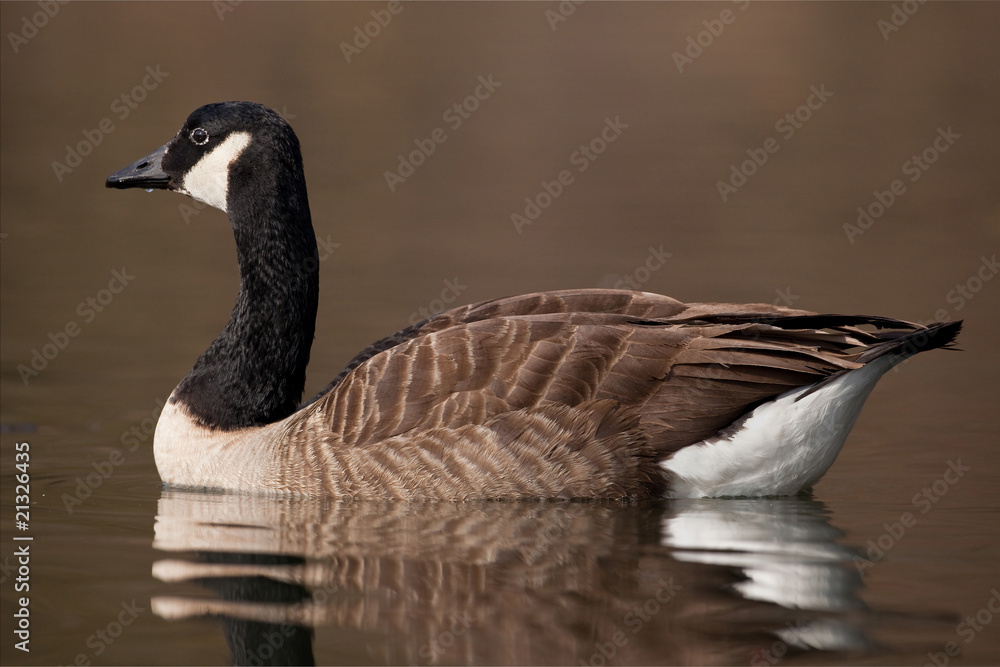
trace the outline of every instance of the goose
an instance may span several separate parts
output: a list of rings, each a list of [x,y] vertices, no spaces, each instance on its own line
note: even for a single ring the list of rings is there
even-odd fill
[[[450,309],[381,339],[359,353],[318,396],[300,406],[315,327],[319,288],[317,252],[298,137],[281,115],[255,102],[222,102],[198,107],[166,145],[107,178],[106,187],[174,190],[227,213],[235,236],[240,277],[239,291],[228,324],[172,392],[158,420],[153,445],[156,468],[165,485],[255,494],[382,500],[665,498],[793,495],[816,484],[833,463],[874,385],[889,369],[921,351],[952,347],[962,321],[924,325],[883,317],[822,314],[766,304],[685,303],[658,294],[614,289],[575,289],[501,298]]]

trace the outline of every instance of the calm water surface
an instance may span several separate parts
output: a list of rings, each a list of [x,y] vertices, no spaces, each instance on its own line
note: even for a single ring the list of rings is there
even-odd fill
[[[584,4],[560,21],[558,4],[407,4],[386,23],[386,3],[69,3],[42,20],[38,3],[3,2],[2,23],[0,405],[0,655],[4,664],[987,664],[1000,662],[1000,419],[998,413],[1000,183],[1000,4],[928,2],[892,31],[893,6],[879,3]],[[914,320],[965,318],[960,353],[928,352],[882,379],[834,467],[808,497],[641,503],[377,504],[255,499],[164,490],[153,466],[150,434],[164,399],[226,321],[238,280],[232,236],[223,215],[175,194],[105,191],[106,176],[165,142],[195,106],[224,99],[253,99],[280,110],[300,133],[321,255],[321,307],[306,394],[321,389],[360,348],[429,310],[526,291],[625,284],[687,300],[776,302],[817,311],[882,314]],[[16,524],[18,443],[29,443],[30,513],[24,531]],[[15,648],[20,597],[29,597],[29,653]],[[565,169],[573,181],[550,201],[539,197]],[[438,127],[446,134],[431,154],[409,158]],[[621,130],[610,143],[593,143],[610,122]],[[28,572],[19,572],[15,550],[28,545]]]

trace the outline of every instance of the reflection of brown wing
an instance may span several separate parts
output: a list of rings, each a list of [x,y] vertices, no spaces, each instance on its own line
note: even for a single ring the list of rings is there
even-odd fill
[[[774,631],[791,627],[808,635],[810,619],[835,620],[840,626],[818,638],[813,651],[861,649],[867,615],[832,615],[829,610],[860,609],[861,575],[850,564],[851,550],[834,543],[840,535],[822,504],[796,499],[699,503],[372,503],[165,492],[159,503],[154,544],[161,558],[153,565],[153,576],[172,585],[150,602],[153,614],[176,619],[215,615],[246,625],[271,624],[263,638],[248,631],[239,635],[245,649],[258,656],[272,629],[288,632],[287,624],[314,628],[314,651],[320,663],[439,664],[600,664],[605,653],[616,657],[603,664],[744,664],[756,649],[774,646]],[[764,573],[787,572],[782,586],[797,593],[795,609],[747,595],[743,589],[757,564]],[[192,595],[195,584],[217,591],[216,596]]]

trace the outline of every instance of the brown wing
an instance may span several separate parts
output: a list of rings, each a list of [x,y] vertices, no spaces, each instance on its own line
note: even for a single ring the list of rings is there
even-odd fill
[[[576,406],[587,401],[609,400],[626,409],[637,409],[645,435],[661,455],[710,436],[762,401],[789,389],[815,382],[836,371],[860,366],[848,349],[863,346],[867,333],[852,327],[860,318],[830,319],[827,329],[801,326],[821,323],[817,316],[770,306],[686,305],[661,297],[613,292],[606,301],[615,312],[557,312],[496,316],[527,304],[536,309],[558,303],[564,309],[575,300],[600,303],[604,292],[580,292],[522,297],[463,308],[427,323],[420,333],[359,363],[320,403],[332,429],[347,444],[362,446],[413,431],[478,424],[503,413],[549,405]]]
[[[818,382],[905,343],[914,324],[880,318],[820,315],[765,305],[685,304],[658,295],[613,291],[586,290],[515,297],[456,309],[379,342],[355,360],[339,382],[286,425],[325,494],[363,498],[412,498],[609,497],[657,495],[669,482],[657,462],[672,452],[717,433],[759,403],[792,388]],[[857,327],[862,324],[897,329],[872,334]]]

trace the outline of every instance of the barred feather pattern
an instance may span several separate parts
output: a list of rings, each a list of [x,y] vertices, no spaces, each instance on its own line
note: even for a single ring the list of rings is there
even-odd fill
[[[309,405],[281,422],[239,434],[242,459],[234,454],[210,475],[227,475],[222,486],[368,499],[598,498],[645,497],[665,492],[671,480],[657,462],[724,429],[755,406],[786,391],[862,366],[859,357],[873,358],[919,325],[883,318],[826,316],[769,305],[686,304],[655,294],[608,290],[574,290],[503,299],[452,310],[384,339],[358,355],[339,378]],[[176,484],[219,486],[189,478]],[[869,324],[886,332],[863,330],[859,324]]]

